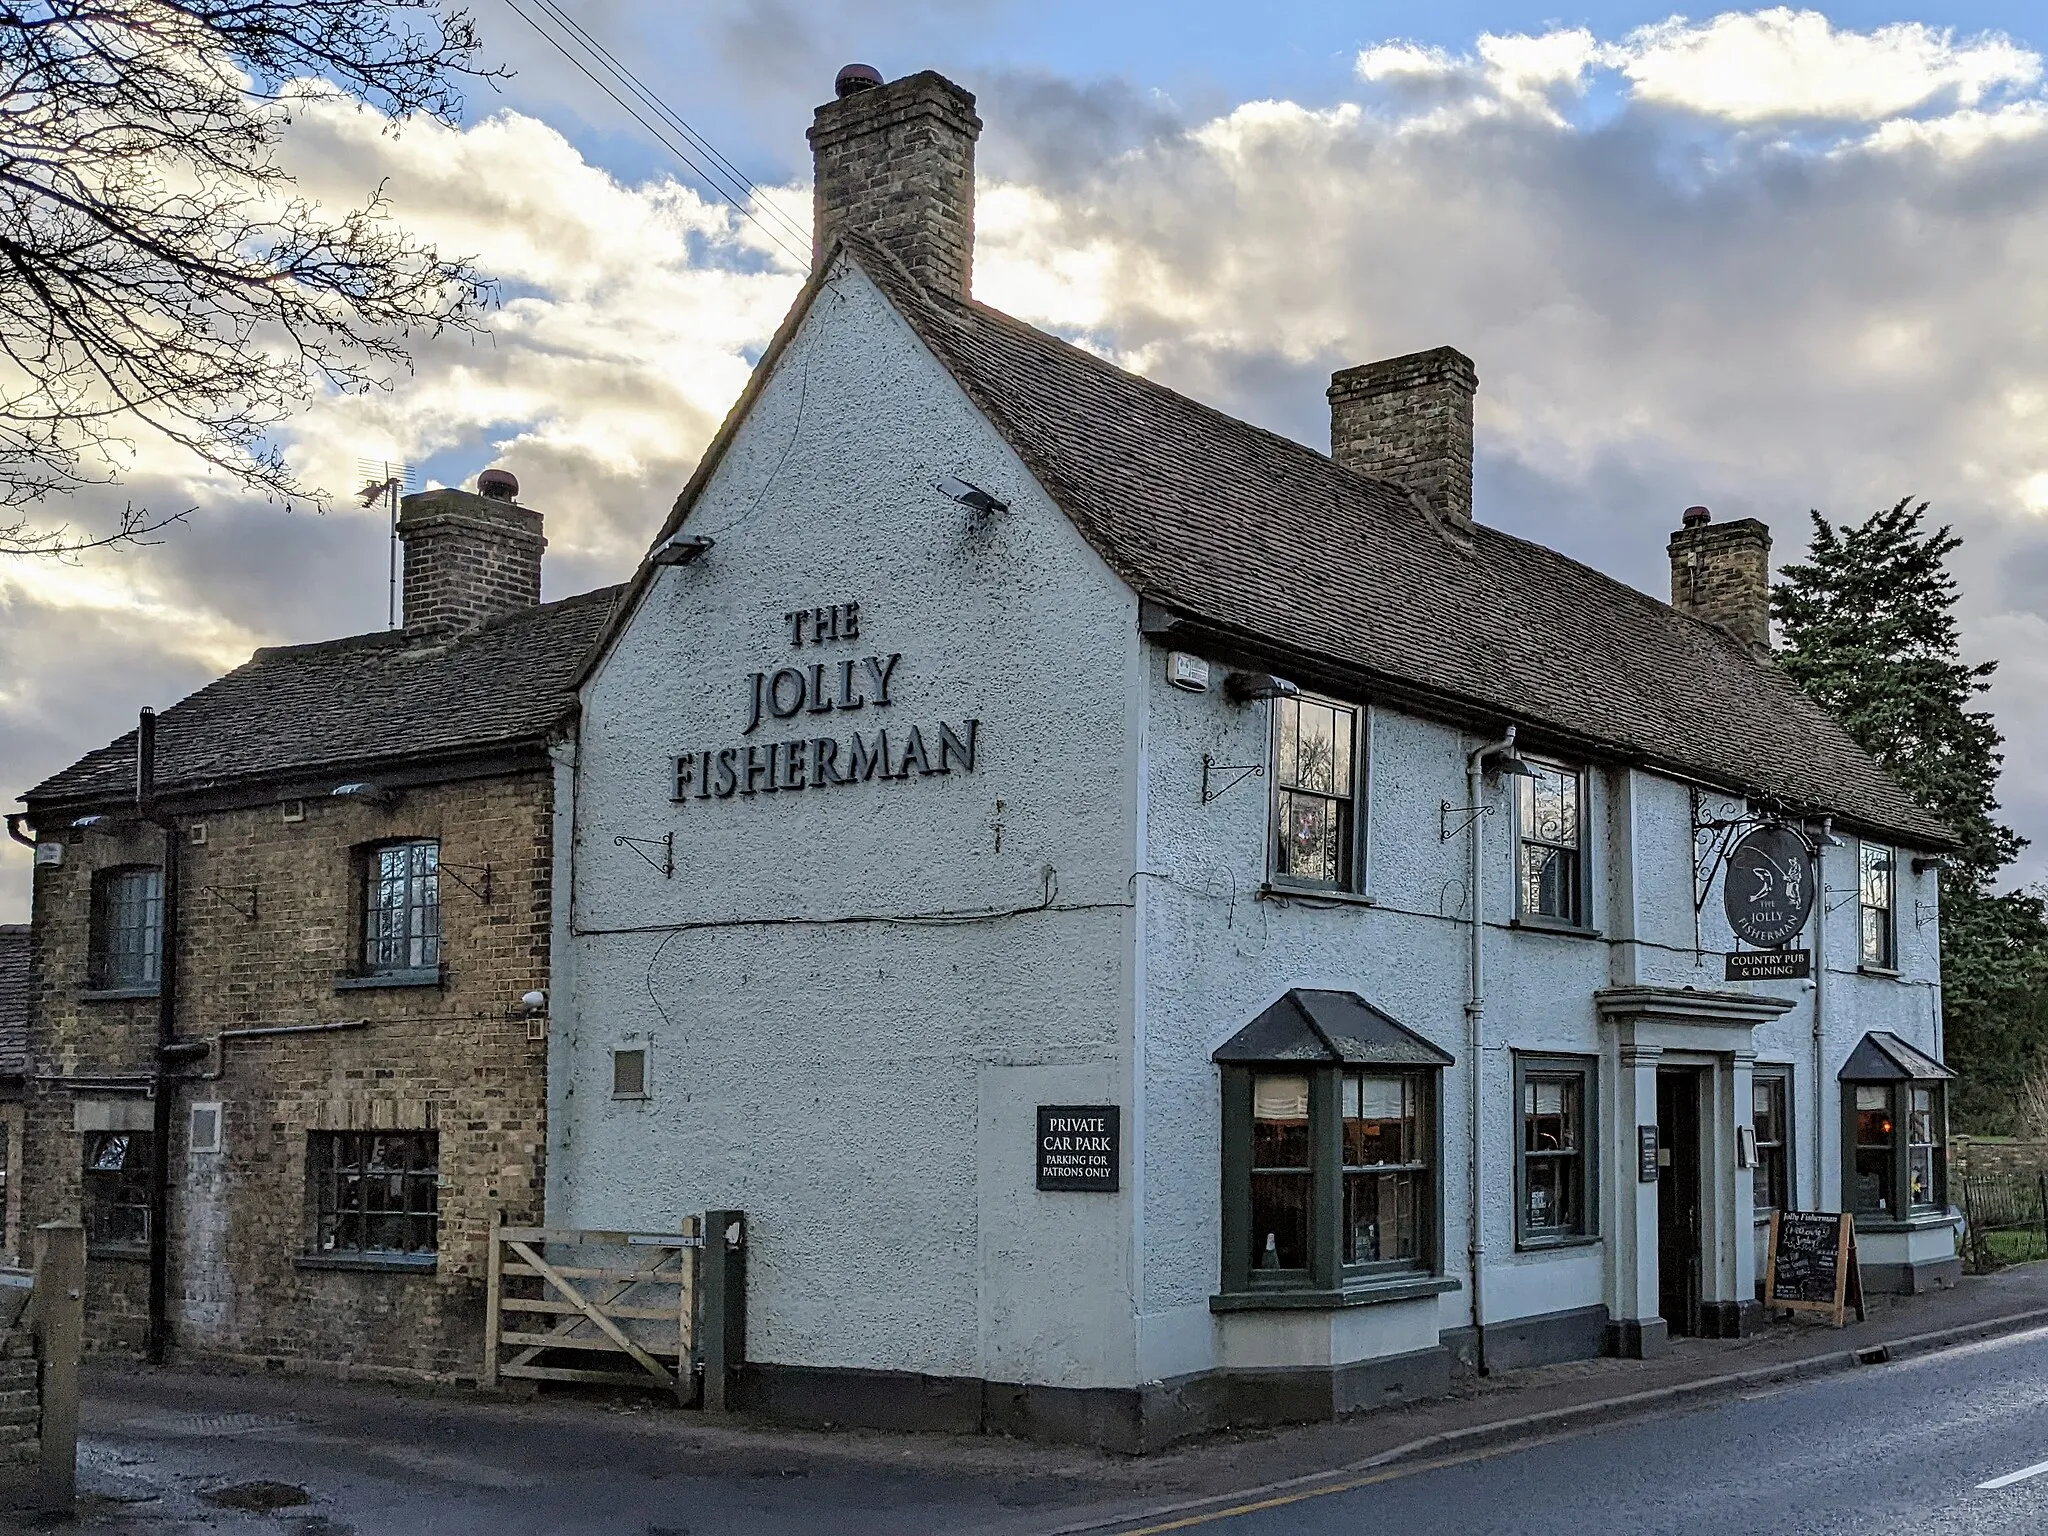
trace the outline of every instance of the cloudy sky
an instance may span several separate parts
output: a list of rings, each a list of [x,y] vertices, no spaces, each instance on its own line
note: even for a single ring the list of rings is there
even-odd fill
[[[1063,0],[710,0],[686,8],[640,0],[568,0],[568,8],[802,225],[808,219],[806,125],[841,62],[944,70],[981,98],[979,296],[1247,418],[1322,446],[1327,373],[1342,365],[1449,342],[1478,361],[1478,516],[1662,593],[1665,538],[1690,502],[1772,523],[1781,561],[1798,553],[1809,507],[1846,519],[1914,493],[1962,532],[1967,647],[2003,663],[1993,701],[2008,738],[2007,813],[2036,843],[2014,879],[2048,872],[2048,590],[2048,20],[2016,4],[1775,8],[1681,17],[1644,5],[1598,4],[1567,12],[1481,0],[1261,7]],[[307,194],[355,203],[380,181],[403,220],[501,281],[487,336],[431,344],[390,392],[323,403],[294,424],[289,446],[309,479],[347,491],[360,459],[405,458],[432,485],[503,463],[549,520],[548,596],[616,580],[631,568],[800,281],[798,264],[726,207],[562,60],[503,0],[477,0],[489,51],[518,72],[452,130],[340,108],[301,115],[286,150]],[[20,790],[245,658],[252,648],[384,626],[386,525],[344,499],[324,514],[281,514],[143,442],[122,487],[78,496],[62,513],[82,530],[101,525],[126,501],[197,510],[158,545],[63,564],[0,563],[0,788]],[[0,842],[0,921],[26,916],[27,849]]]

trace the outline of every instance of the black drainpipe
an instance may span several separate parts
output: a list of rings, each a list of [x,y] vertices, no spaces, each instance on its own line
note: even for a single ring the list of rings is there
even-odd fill
[[[162,894],[156,1049],[153,1053],[152,1091],[154,1156],[152,1160],[146,1358],[153,1365],[163,1364],[169,1337],[168,1315],[170,1192],[170,1146],[173,1127],[173,1106],[166,1048],[175,1041],[179,920],[179,878],[181,839],[174,818],[156,803],[156,717],[153,708],[142,709],[138,729],[136,795],[140,816],[159,827],[163,837]]]

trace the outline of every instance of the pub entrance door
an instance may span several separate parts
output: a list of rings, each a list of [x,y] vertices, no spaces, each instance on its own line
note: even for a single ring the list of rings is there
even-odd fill
[[[1703,1272],[1703,1203],[1701,1182],[1702,1104],[1702,1071],[1698,1068],[1659,1068],[1657,1075],[1657,1115],[1659,1134],[1658,1219],[1659,1307],[1670,1334],[1692,1336],[1700,1331]]]

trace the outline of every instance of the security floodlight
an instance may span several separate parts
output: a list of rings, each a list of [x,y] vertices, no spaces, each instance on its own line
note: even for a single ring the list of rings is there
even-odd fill
[[[1297,696],[1300,691],[1297,685],[1285,679],[1270,674],[1233,672],[1226,679],[1225,691],[1234,702],[1245,703],[1261,699],[1289,698]]]
[[[108,832],[114,829],[114,817],[102,814],[90,814],[75,818],[70,824],[73,829],[82,830]]]
[[[394,797],[390,792],[373,783],[365,781],[353,781],[337,785],[331,792],[331,797],[357,800],[372,805],[389,804]]]
[[[1491,755],[1484,759],[1484,767],[1489,771],[1502,776],[1533,778],[1537,776],[1534,768],[1523,758],[1511,751],[1503,751]]]
[[[975,511],[985,514],[1007,510],[1009,504],[965,480],[949,475],[936,482],[936,490]]]
[[[711,550],[715,541],[707,536],[683,533],[679,531],[654,549],[649,557],[650,564],[660,567],[679,567],[693,563]]]
[[[547,1002],[546,992],[539,990],[531,990],[522,995],[521,1001],[523,1006],[531,1013],[538,1013],[545,1009]]]

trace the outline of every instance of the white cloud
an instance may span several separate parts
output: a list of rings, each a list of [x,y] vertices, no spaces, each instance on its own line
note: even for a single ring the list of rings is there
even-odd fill
[[[1470,55],[1401,41],[1362,49],[1355,63],[1359,78],[1376,86],[1462,88],[1464,117],[1517,108],[1554,116],[1559,103],[1583,94],[1592,79],[1604,72],[1617,78],[1628,100],[1745,127],[1807,120],[1875,124],[1931,107],[1950,113],[2038,85],[2042,75],[2041,56],[1996,33],[1959,39],[1953,31],[1907,21],[1864,32],[1837,27],[1820,12],[1779,7],[1749,12],[1726,12],[1700,23],[1678,15],[1605,43],[1583,28],[1558,28],[1536,35],[1480,35]]]

